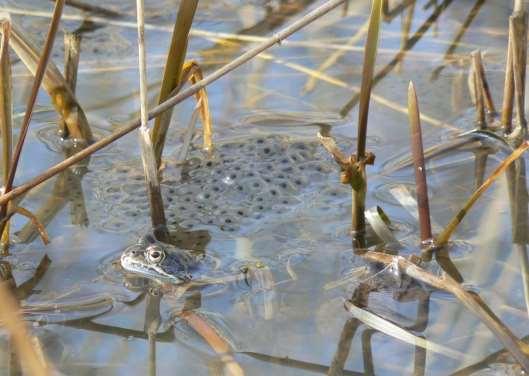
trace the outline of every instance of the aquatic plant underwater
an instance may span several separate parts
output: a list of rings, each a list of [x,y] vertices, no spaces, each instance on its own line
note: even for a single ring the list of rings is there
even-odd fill
[[[515,0],[509,16],[505,66],[488,59],[488,49],[457,54],[462,40],[487,0],[476,0],[428,80],[450,75],[461,92],[466,77],[473,109],[459,110],[456,126],[420,110],[433,93],[421,91],[422,78],[388,84],[402,101],[398,102],[373,91],[412,54],[422,65],[433,53],[413,50],[454,1],[371,0],[361,6],[345,0],[267,2],[233,6],[243,12],[256,8],[263,20],[233,33],[222,31],[222,18],[205,28],[195,28],[223,6],[191,0],[179,1],[176,19],[166,10],[174,4],[90,4],[75,0],[55,0],[52,12],[6,4],[2,6],[0,53],[0,133],[2,137],[3,190],[0,198],[2,259],[0,263],[0,321],[4,325],[2,369],[13,374],[45,375],[58,373],[151,374],[173,372],[238,375],[277,372],[343,374],[522,374],[529,371],[526,325],[529,310],[528,199],[524,153],[529,147],[525,106],[528,16],[523,1]],[[272,90],[254,84],[252,71],[241,78],[257,95],[241,94],[247,114],[236,127],[230,114],[218,120],[212,108],[233,106],[237,85],[232,82],[214,89],[249,65],[270,61],[281,66],[276,77],[264,75]],[[365,23],[333,45],[324,19],[341,11],[346,21],[352,6],[358,7]],[[352,51],[358,52],[359,87],[347,83],[348,74],[326,74]],[[128,83],[106,79],[111,72],[132,69],[137,92],[121,97],[102,95]],[[296,61],[303,51],[314,47],[334,49],[315,70]],[[303,93],[319,104],[296,112],[288,107],[303,100],[287,69],[304,75]],[[403,19],[398,37],[398,49],[381,48],[386,23],[392,28],[397,15]],[[103,49],[110,28],[127,28],[136,41],[126,50],[126,39]],[[172,35],[166,53],[148,53],[158,40],[149,36],[156,31]],[[89,96],[77,82],[82,71],[101,78]],[[56,66],[59,31],[74,26],[76,31],[64,33],[64,70]],[[354,92],[350,99],[332,91],[318,97],[317,81]],[[299,37],[301,30],[316,25],[323,42]],[[398,114],[407,116],[409,137],[392,123]],[[161,70],[161,81],[152,84],[147,78],[154,61]],[[109,67],[96,61],[116,50],[118,65]],[[32,17],[45,22],[47,34],[34,35]],[[21,94],[20,72],[30,72],[30,89]],[[260,102],[285,109],[282,113],[257,110]],[[42,144],[56,165],[38,160]],[[378,112],[391,111],[371,135]],[[290,59],[267,51],[293,48]],[[195,36],[207,38],[208,44],[190,48]],[[376,64],[381,53],[393,55],[380,69]],[[416,11],[425,19],[412,36]],[[138,59],[129,64],[123,55],[133,50]],[[320,101],[332,103],[333,112],[323,111]],[[462,107],[463,99],[453,97],[452,107]],[[85,48],[91,60],[81,70]],[[441,129],[439,134],[423,127],[423,123]],[[137,129],[138,140],[123,138]],[[449,101],[440,94],[434,105]],[[111,112],[117,119],[101,121]],[[501,80],[504,92],[494,92]],[[494,102],[502,94],[501,110]]]

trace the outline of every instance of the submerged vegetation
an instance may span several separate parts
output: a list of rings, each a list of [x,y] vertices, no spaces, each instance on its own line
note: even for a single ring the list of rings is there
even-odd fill
[[[484,369],[513,373],[529,372],[529,346],[525,338],[529,311],[528,200],[524,153],[529,147],[525,106],[528,17],[523,1],[514,0],[503,51],[506,67],[502,68],[473,42],[462,42],[487,0],[476,0],[467,15],[443,54],[414,49],[427,32],[439,33],[435,25],[453,1],[367,0],[360,5],[346,0],[265,2],[261,5],[243,5],[241,12],[252,9],[264,19],[233,33],[218,31],[223,18],[212,20],[211,30],[195,27],[220,9],[216,2],[180,1],[177,9],[161,0],[159,13],[149,14],[151,3],[93,5],[76,0],[55,0],[52,13],[4,5],[0,31],[0,126],[4,188],[0,197],[0,227],[3,254],[0,263],[0,314],[6,346],[0,369],[37,375],[78,372],[80,358],[55,355],[70,330],[111,349],[100,370],[97,356],[90,358],[88,368],[105,373],[115,363],[132,361],[126,372],[145,374],[165,373],[175,361],[182,372],[237,375],[267,373],[272,367],[298,374],[308,371],[330,374],[472,374]],[[127,56],[119,56],[117,66],[83,65],[85,39],[103,30],[89,59],[107,58],[101,37],[110,27],[137,28],[130,52],[139,59],[132,64],[135,85],[128,118],[121,113],[128,98],[111,96],[109,112],[122,121],[99,121],[88,108],[82,69],[103,80],[90,96],[104,98],[104,86],[117,87],[121,82],[105,82],[113,70],[126,70]],[[421,64],[434,59],[431,81],[452,78],[458,127],[425,112],[423,107],[444,106],[449,97],[431,98],[419,71],[389,84],[396,100],[372,91],[406,67],[410,55]],[[36,159],[30,127],[40,127],[36,136],[61,158],[48,169],[21,163],[22,158]],[[278,64],[278,77],[265,77],[267,84],[285,89],[285,93],[259,86],[247,65]],[[356,31],[341,30],[337,43],[331,43],[326,28],[354,15],[362,19]],[[13,85],[13,71],[20,77],[21,63],[31,75],[31,88],[21,115],[19,85]],[[25,17],[43,17],[49,28],[42,44],[36,43]],[[519,291],[496,291],[495,277],[480,278],[493,270],[516,280]],[[325,56],[315,69],[296,61],[298,52],[325,49]],[[361,87],[351,84],[351,60],[336,78],[333,70],[354,51]],[[232,98],[240,83],[234,80],[219,90],[214,86],[238,74],[255,94]],[[61,25],[64,29],[64,75],[54,62]],[[160,48],[150,34],[162,31],[171,35],[159,58],[148,52]],[[461,112],[462,82],[466,76],[474,110]],[[320,97],[318,83],[331,84],[332,113],[321,110],[330,102]],[[250,111],[238,127],[225,109],[232,106]],[[284,69],[302,74],[303,87],[292,89]],[[68,203],[70,216],[60,235],[54,222]],[[406,115],[410,138],[397,147],[405,132],[399,128],[397,115]],[[259,112],[255,103],[278,104],[283,113]],[[38,249],[39,260],[27,274],[27,250]],[[502,73],[503,91],[486,69],[489,63]],[[40,113],[54,114],[52,131],[41,126]],[[277,45],[293,51],[290,58],[266,51]],[[398,34],[398,48],[384,46],[384,37]],[[401,33],[383,30],[401,16]],[[320,40],[301,33],[318,24]],[[95,252],[102,264],[89,269],[92,255],[82,249]],[[60,272],[76,266],[80,272],[61,279]],[[160,71],[159,83],[149,82],[153,66]],[[131,143],[123,137],[137,129],[140,138]],[[424,21],[410,37],[417,12]],[[504,202],[512,222],[502,223]],[[148,349],[138,358],[131,353],[144,345]],[[193,46],[197,36],[207,39],[207,45]],[[501,112],[493,101],[503,93]],[[343,98],[339,88],[352,92],[352,98]],[[106,337],[126,338],[130,343],[118,343]],[[357,106],[358,121],[348,117]],[[288,107],[303,102],[302,112]],[[19,215],[30,219],[22,227]],[[156,22],[171,19],[170,27]],[[32,241],[39,236],[47,247]],[[438,135],[425,124],[441,129]],[[38,96],[41,86],[48,99]],[[456,53],[463,46],[472,52]],[[498,177],[506,176],[505,188]],[[203,129],[195,130],[199,118]]]

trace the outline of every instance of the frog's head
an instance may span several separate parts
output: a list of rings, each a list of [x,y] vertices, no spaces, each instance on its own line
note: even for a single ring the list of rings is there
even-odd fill
[[[147,278],[162,281],[167,281],[173,283],[182,283],[190,280],[191,276],[188,271],[193,265],[193,258],[189,251],[177,248],[169,244],[163,243],[155,239],[151,234],[142,238],[135,244],[126,248],[123,252],[120,259],[121,265],[127,272],[138,274]]]

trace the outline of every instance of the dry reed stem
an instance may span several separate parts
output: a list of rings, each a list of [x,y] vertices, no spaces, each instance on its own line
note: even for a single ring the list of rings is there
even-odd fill
[[[160,230],[166,228],[166,220],[163,201],[157,170],[155,154],[148,127],[148,120],[147,75],[147,69],[145,43],[144,16],[144,0],[136,0],[137,10],[138,40],[139,73],[140,79],[140,119],[139,140],[141,152],[141,157],[149,196],[150,204],[151,220],[153,228],[158,229],[159,240],[164,241],[168,241],[168,234],[166,230]]]
[[[514,99],[514,73],[513,71],[514,67],[513,58],[513,42],[514,34],[512,22],[509,20],[509,27],[506,63],[504,87],[502,108],[501,123],[505,134],[509,134],[512,130],[513,103]]]
[[[162,80],[158,102],[159,104],[166,100],[176,88],[180,86],[182,73],[188,42],[188,36],[197,6],[198,0],[181,1],[174,26],[173,31]],[[172,114],[172,107],[156,118],[152,133],[152,139],[157,167],[159,168],[161,164],[164,146]]]
[[[191,311],[184,311],[179,315],[188,323],[191,328],[197,332],[220,357],[220,359],[224,365],[227,373],[232,376],[244,376],[244,371],[237,361],[232,357],[233,350],[228,342],[221,337],[211,326],[197,314]]]
[[[410,82],[408,90],[408,99],[409,119],[411,138],[411,147],[414,164],[414,168],[416,184],[416,191],[418,210],[420,233],[421,242],[425,242],[432,239],[432,232],[431,227],[427,180],[424,156],[420,118],[420,112],[416,92],[413,83]]]
[[[0,300],[3,304],[0,304],[0,320],[4,326],[12,336],[18,356],[30,375],[33,376],[43,376],[51,374],[51,370],[43,357],[36,348],[31,336],[28,332],[21,316],[17,300],[12,295],[5,283],[0,283]]]
[[[207,93],[205,87],[195,94],[196,99],[203,128],[203,149],[207,152],[213,151],[213,130],[210,111],[209,108],[209,103]],[[193,84],[195,84],[203,79],[202,70],[196,61],[189,61],[184,63],[182,70],[182,74],[181,85],[188,80]]]
[[[472,53],[473,63],[475,64],[474,68],[476,72],[478,79],[479,86],[483,96],[484,100],[484,104],[486,108],[489,115],[495,115],[496,111],[489,84],[486,76],[484,67],[482,59],[482,54],[479,50]]]
[[[446,291],[454,295],[466,308],[480,319],[502,343],[522,366],[527,371],[529,371],[529,346],[515,337],[513,333],[503,324],[485,304],[478,295],[468,292],[448,274],[444,274],[443,277],[438,277],[432,274],[406,259],[400,256],[394,256],[378,252],[368,251],[361,255],[368,260],[386,265],[398,264],[400,271],[404,273],[412,278],[427,284],[435,288]]]
[[[456,214],[443,231],[442,233],[438,235],[435,242],[437,246],[442,246],[446,245],[454,231],[474,204],[479,198],[492,184],[498,177],[502,173],[515,161],[529,148],[529,142],[526,141],[513,151],[511,155],[506,158],[491,174],[487,179],[471,196],[460,211]]]
[[[481,78],[479,74],[478,60],[479,52],[474,52],[471,54],[472,58],[471,80],[474,92],[476,112],[476,122],[478,129],[486,129],[486,117],[484,104],[483,85]]]
[[[343,3],[344,0],[329,0],[309,13],[275,34],[264,42],[247,51],[238,57],[190,87],[169,97],[167,100],[156,106],[149,113],[149,120],[163,113],[207,86],[256,56],[263,51],[280,42],[286,38]],[[131,132],[140,126],[140,121],[137,119],[130,122],[114,133],[90,145],[61,162],[51,167],[40,175],[4,194],[0,196],[0,206],[11,200],[25,193],[60,172],[86,158],[95,152],[107,146],[116,140]]]
[[[42,82],[42,86],[50,96],[55,109],[64,120],[68,128],[68,132],[70,137],[80,142],[89,143],[93,142],[93,137],[84,112],[61,73],[52,61],[49,61],[46,68]],[[39,51],[25,35],[24,31],[16,25],[12,25],[12,33],[11,46],[15,52],[31,73],[35,75],[37,73],[39,58]]]
[[[0,132],[2,140],[2,161],[3,181],[4,187],[7,183],[12,154],[12,113],[13,109],[12,96],[12,87],[11,64],[9,54],[9,45],[11,26],[9,18],[1,21],[2,36],[0,43]],[[0,245],[2,254],[8,253],[9,241],[10,225],[8,221],[5,226],[4,230],[1,234]]]
[[[65,32],[64,35],[64,72],[65,80],[71,91],[75,95],[80,52],[81,34]],[[61,119],[60,122],[62,137],[68,137],[68,128],[64,119]]]
[[[5,225],[11,218],[14,214],[18,214],[30,219],[33,225],[37,230],[40,237],[45,245],[50,243],[49,237],[45,228],[36,216],[32,212],[22,207],[16,206],[12,209],[10,205],[10,208],[3,219],[0,221],[0,225]]]
[[[526,11],[522,13],[518,13],[510,17],[510,25],[512,22],[513,36],[512,44],[513,60],[514,93],[518,126],[522,129],[525,138],[527,134],[527,125],[525,117],[525,86],[526,70],[527,48],[527,36],[528,20]]]
[[[23,120],[20,129],[20,133],[13,155],[9,171],[4,187],[6,194],[12,189],[14,180],[22,150],[29,127],[30,122],[33,109],[36,99],[46,68],[51,52],[60,20],[64,3],[64,0],[57,0],[55,4],[54,13],[48,32],[43,50],[35,75],[35,77]],[[7,210],[7,205],[3,205],[0,209],[0,218],[5,217]],[[0,223],[0,233],[4,232],[7,222],[4,221]]]

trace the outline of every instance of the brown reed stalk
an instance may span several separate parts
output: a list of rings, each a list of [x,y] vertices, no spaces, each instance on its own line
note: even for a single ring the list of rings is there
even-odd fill
[[[73,95],[75,95],[77,79],[78,67],[80,56],[80,52],[81,34],[76,33],[64,32],[64,73],[65,79]],[[68,128],[64,119],[61,119],[60,122],[62,137],[68,137]]]
[[[0,285],[0,300],[3,304],[0,304],[0,320],[13,339],[17,354],[28,374],[32,376],[43,376],[51,374],[51,368],[35,345],[27,329],[21,316],[18,301],[13,297],[6,284],[3,281]]]
[[[527,134],[527,125],[525,117],[525,92],[526,70],[527,48],[527,40],[528,18],[526,11],[522,12],[519,12],[510,18],[510,24],[512,23],[513,36],[512,43],[513,66],[514,88],[514,101],[516,108],[518,126],[522,129],[525,138]]]
[[[471,53],[475,65],[474,69],[475,69],[478,79],[479,86],[483,96],[484,100],[484,104],[486,108],[489,115],[495,115],[496,111],[489,84],[486,76],[484,67],[482,59],[482,54],[480,50]]]
[[[190,327],[198,333],[208,344],[212,348],[216,354],[220,356],[224,365],[226,373],[232,376],[244,376],[244,371],[238,362],[232,357],[233,350],[230,345],[216,330],[198,315],[192,311],[185,311],[180,314],[180,317],[186,321]]]
[[[175,22],[162,80],[158,102],[161,103],[169,97],[174,89],[180,86],[181,81],[182,69],[184,64],[188,42],[188,35],[191,27],[198,2],[198,0],[189,0],[180,2],[179,10]],[[172,108],[167,111],[156,118],[152,133],[152,139],[157,167],[161,166],[163,150],[172,114]]]
[[[476,112],[476,122],[478,129],[486,129],[486,117],[484,104],[483,85],[480,76],[478,72],[479,69],[478,64],[478,56],[479,56],[477,52],[471,53],[472,59],[471,81],[473,86],[474,92]]]
[[[387,265],[393,265],[396,263],[399,267],[400,272],[404,273],[412,278],[427,284],[435,288],[451,293],[471,312],[479,318],[522,366],[527,371],[529,371],[529,346],[517,338],[513,334],[490,309],[477,294],[471,293],[467,291],[456,281],[452,277],[445,273],[442,277],[438,277],[425,270],[403,257],[386,254],[379,252],[367,251],[361,256],[370,261]]]
[[[408,108],[411,139],[411,147],[414,164],[414,168],[416,184],[416,191],[418,210],[421,243],[424,243],[432,239],[432,234],[430,216],[427,181],[425,164],[422,137],[420,118],[420,112],[416,92],[413,83],[410,82],[408,90]]]
[[[7,183],[12,153],[12,112],[13,108],[12,97],[12,87],[11,64],[9,54],[9,45],[11,26],[9,19],[1,20],[1,25],[2,35],[0,43],[0,130],[2,141],[2,163],[3,181],[4,187]],[[9,222],[7,222],[4,231],[0,233],[1,241],[0,239],[1,253],[7,255],[10,240],[9,236],[10,228]]]
[[[502,108],[501,123],[505,134],[509,134],[512,130],[513,105],[514,101],[514,75],[513,71],[514,67],[513,60],[513,40],[514,36],[513,23],[511,19],[512,15],[509,20],[509,27],[507,49],[506,65],[505,74],[504,87]]]
[[[185,90],[172,94],[167,100],[156,106],[149,113],[149,119],[152,119],[168,110],[189,97],[194,95],[203,88],[237,68],[268,48],[279,43],[286,38],[343,3],[344,0],[329,0],[256,46],[247,51],[238,57],[209,75],[202,80],[194,84]],[[86,158],[95,152],[105,147],[139,127],[141,123],[139,119],[135,119],[125,125],[120,129],[114,133],[93,143],[75,154],[51,167],[41,174],[0,196],[0,206],[23,194],[62,171]]]
[[[150,204],[151,220],[153,228],[157,231],[157,237],[162,241],[168,241],[169,235],[166,229],[166,220],[162,195],[158,176],[155,155],[148,127],[147,71],[145,44],[144,0],[136,0],[137,10],[138,46],[139,65],[140,87],[140,114],[141,123],[139,131],[139,140],[141,152],[141,157],[149,196]]]
[[[525,141],[506,158],[491,174],[487,179],[471,196],[460,211],[456,214],[445,228],[442,233],[437,236],[435,242],[437,246],[443,246],[447,244],[452,234],[468,212],[479,198],[492,184],[499,176],[502,173],[515,161],[529,148],[529,142]]]
[[[62,117],[68,128],[68,133],[70,137],[77,140],[80,145],[93,142],[93,136],[84,112],[63,76],[53,61],[48,61],[42,80],[42,86],[50,96],[53,105],[58,114]],[[38,69],[40,57],[39,51],[27,37],[24,31],[18,26],[13,23],[12,30],[11,47],[26,66],[30,72],[36,75]]]
[[[64,0],[57,0],[55,6],[51,23],[48,32],[40,61],[38,66],[30,95],[20,130],[19,138],[16,145],[7,178],[5,182],[5,192],[7,193],[12,189],[14,180],[22,150],[28,130],[34,105],[36,101],[37,94],[43,78],[47,63],[49,59],[62,13]],[[7,212],[7,205],[3,205],[0,209],[0,218],[6,217]],[[0,224],[0,234],[3,234],[6,225],[5,221]]]

